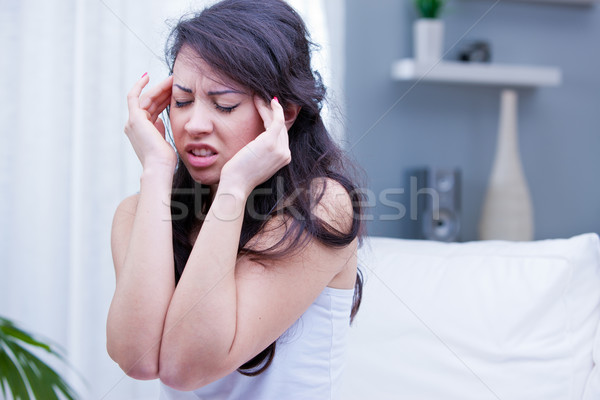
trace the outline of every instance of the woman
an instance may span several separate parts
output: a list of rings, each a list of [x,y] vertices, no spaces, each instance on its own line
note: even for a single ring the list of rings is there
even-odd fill
[[[139,193],[122,201],[113,220],[112,245],[117,284],[107,321],[107,352],[130,377],[143,380],[160,378],[164,398],[184,398],[182,391],[192,391],[202,399],[320,399],[335,396],[343,363],[344,339],[350,320],[359,308],[362,284],[357,267],[356,249],[361,230],[360,199],[352,182],[346,176],[347,163],[325,129],[319,111],[326,90],[310,67],[310,44],[302,19],[282,0],[225,0],[190,18],[182,19],[172,32],[167,53],[171,76],[142,95],[149,78],[145,73],[128,94],[129,119],[124,129],[143,166]],[[165,140],[165,127],[158,115],[167,108],[175,149]]]

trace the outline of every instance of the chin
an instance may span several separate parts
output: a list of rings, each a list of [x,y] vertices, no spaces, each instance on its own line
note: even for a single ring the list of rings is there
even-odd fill
[[[220,182],[221,166],[219,165],[212,165],[206,168],[199,168],[191,166],[190,167],[184,159],[182,163],[192,178],[196,183],[201,184],[207,186],[212,186],[216,185]]]
[[[202,171],[202,172],[191,170],[188,167],[188,171],[193,180],[197,183],[202,184],[207,186],[211,186],[219,183],[220,177],[218,174],[210,173]]]

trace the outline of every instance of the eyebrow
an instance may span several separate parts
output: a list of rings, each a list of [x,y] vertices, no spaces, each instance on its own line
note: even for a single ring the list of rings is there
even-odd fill
[[[207,95],[212,96],[225,94],[232,93],[240,94],[244,94],[243,92],[231,89],[226,89],[228,90],[215,91],[211,91],[207,92]],[[192,89],[184,87],[178,84],[174,84],[174,86],[187,93],[192,93]]]
[[[188,88],[182,86],[178,84],[174,84],[174,86],[187,93],[192,93],[192,90]]]

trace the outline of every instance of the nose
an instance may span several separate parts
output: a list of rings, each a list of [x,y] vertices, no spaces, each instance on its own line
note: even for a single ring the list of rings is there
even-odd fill
[[[201,134],[208,134],[213,131],[213,127],[212,114],[211,110],[208,105],[203,102],[197,99],[192,105],[190,115],[184,127],[186,131],[190,134],[194,135]]]

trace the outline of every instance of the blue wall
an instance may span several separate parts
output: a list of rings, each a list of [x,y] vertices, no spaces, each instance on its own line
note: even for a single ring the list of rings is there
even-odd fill
[[[519,90],[519,127],[521,154],[534,205],[535,239],[566,237],[584,232],[600,232],[600,5],[587,7],[504,1],[496,5],[480,22],[475,23],[494,3],[486,1],[452,0],[443,17],[446,28],[445,46],[448,50],[470,27],[474,27],[464,39],[484,39],[492,42],[493,62],[557,66],[563,70],[563,83],[560,87]],[[477,239],[477,227],[496,144],[499,102],[499,88],[428,83],[415,86],[411,83],[391,81],[390,66],[394,60],[412,56],[412,22],[416,17],[410,0],[347,1],[346,88],[348,148],[367,173],[369,189],[377,195],[387,188],[404,188],[403,171],[407,168],[424,165],[459,167],[463,175],[462,241]],[[395,209],[374,198],[369,213],[374,217],[367,227],[370,235],[407,237],[406,218],[394,221],[382,221],[380,215],[389,214]],[[387,200],[402,201],[402,195],[389,195]],[[400,99],[395,108],[387,112]]]

